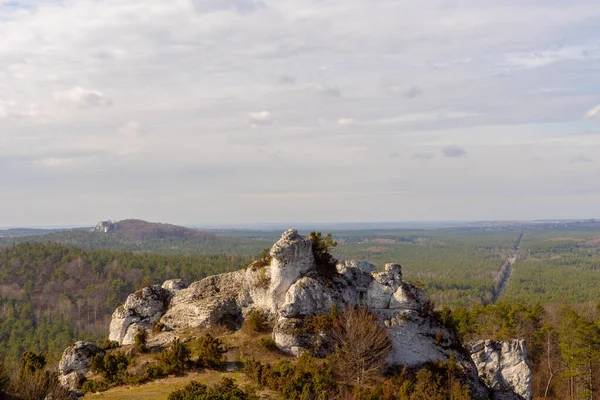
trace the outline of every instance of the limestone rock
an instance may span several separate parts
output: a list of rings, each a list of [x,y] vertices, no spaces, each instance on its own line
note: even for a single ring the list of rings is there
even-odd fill
[[[281,239],[275,243],[270,252],[272,259],[270,267],[271,271],[270,278],[269,296],[272,301],[272,306],[275,310],[282,301],[289,287],[302,275],[316,267],[314,257],[312,250],[312,240],[302,236],[294,229],[290,229],[283,234]]]
[[[85,378],[84,373],[73,371],[65,375],[59,375],[58,379],[60,384],[64,387],[72,391],[75,391],[80,388]]]
[[[188,287],[187,283],[185,282],[181,279],[170,279],[172,280],[168,280],[163,283],[162,288],[168,291],[172,294],[174,294],[179,291]]]
[[[339,273],[344,273],[346,269],[351,268],[358,268],[363,271],[369,273],[373,273],[377,271],[376,266],[368,262],[352,259],[350,260],[346,260],[342,262],[337,264],[337,268]]]
[[[110,325],[109,340],[116,341],[123,345],[133,344],[135,335],[139,330],[151,328],[153,322],[160,318],[169,305],[169,301],[172,296],[171,292],[163,288],[159,285],[154,285],[142,289],[128,296],[124,304],[113,313]]]
[[[532,397],[531,385],[532,377],[532,371],[527,359],[526,343],[523,339],[504,342],[497,342],[488,340],[472,342],[467,346],[470,350],[471,356],[476,366],[480,377],[493,392],[493,399],[523,399],[530,400]]]
[[[69,347],[64,350],[62,357],[59,363],[59,371],[62,375],[66,375],[72,372],[77,372],[84,374],[88,372],[90,367],[91,359],[94,355],[100,354],[104,355],[105,351],[93,343],[81,341],[77,341],[74,345]]]

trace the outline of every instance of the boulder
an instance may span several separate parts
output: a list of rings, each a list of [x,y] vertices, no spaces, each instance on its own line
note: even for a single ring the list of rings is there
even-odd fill
[[[64,350],[61,360],[59,362],[59,373],[66,376],[72,372],[77,372],[84,374],[88,372],[90,367],[92,356],[99,354],[105,355],[105,351],[93,343],[81,341],[77,341],[74,345],[69,347]]]
[[[513,399],[523,399],[530,400],[532,396],[531,384],[532,378],[532,371],[527,358],[526,342],[522,338],[509,341],[501,342],[486,340],[482,340],[469,343],[466,347],[470,350],[471,356],[476,366],[479,376],[483,381],[493,392],[492,398],[496,400]]]
[[[168,291],[172,294],[174,294],[179,291],[188,287],[187,283],[181,279],[173,279],[165,281],[162,285],[162,288]]]
[[[122,345],[133,344],[135,335],[139,330],[151,328],[153,322],[159,319],[166,310],[169,304],[172,294],[169,290],[164,289],[159,285],[155,285],[141,289],[128,296],[124,304],[113,313],[110,325],[109,340],[116,341]]]

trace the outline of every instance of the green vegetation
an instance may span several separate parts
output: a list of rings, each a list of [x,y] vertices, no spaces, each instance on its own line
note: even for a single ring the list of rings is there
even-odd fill
[[[51,243],[24,243],[0,251],[0,359],[18,360],[25,351],[47,352],[50,358],[55,360],[67,346],[76,340],[96,340],[105,337],[112,312],[119,305],[123,303],[127,296],[147,283],[160,283],[175,276],[191,282],[213,274],[241,269],[253,260],[251,255],[201,255],[179,256],[146,253],[140,254],[102,250],[92,251]]]
[[[244,391],[237,386],[231,378],[222,378],[222,380],[216,385],[210,388],[205,385],[198,382],[194,381],[189,384],[183,389],[175,391],[169,395],[168,400],[253,400],[258,399],[257,397]]]

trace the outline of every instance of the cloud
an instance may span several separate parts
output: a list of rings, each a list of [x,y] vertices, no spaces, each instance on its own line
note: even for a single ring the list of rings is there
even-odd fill
[[[412,159],[421,160],[430,160],[434,158],[436,156],[432,153],[420,152],[416,152],[418,153],[414,153],[411,157]]]
[[[462,148],[456,145],[450,145],[452,146],[447,146],[442,148],[442,153],[444,157],[451,158],[457,158],[461,157],[466,156],[467,152]]]
[[[271,112],[264,110],[263,111],[257,112],[252,112],[248,113],[248,115],[250,119],[253,124],[267,124],[271,122],[272,122],[272,116]]]
[[[39,107],[37,104],[33,103],[28,106],[23,106],[18,104],[14,101],[6,101],[0,98],[0,119],[6,119],[15,117],[18,118],[35,117],[40,115]]]
[[[141,128],[140,124],[136,121],[133,120],[119,127],[118,130],[119,134],[127,138],[137,138],[140,134]]]
[[[355,123],[354,119],[350,118],[342,118],[338,120],[337,123],[340,126],[350,126],[354,124]]]
[[[408,99],[412,99],[420,95],[421,91],[417,86],[413,85],[412,85],[405,91],[404,96],[404,97]]]
[[[285,74],[278,76],[278,78],[277,79],[279,83],[290,85],[294,85],[296,83],[296,79],[292,76],[286,75]]]
[[[573,156],[572,156],[569,161],[571,164],[580,163],[590,163],[594,162],[594,160],[582,154],[577,154]]]
[[[388,158],[392,159],[397,158],[401,157],[400,156],[400,153],[396,151],[395,151],[388,153]]]
[[[585,115],[585,118],[589,119],[590,118],[596,118],[600,119],[600,105],[596,105],[596,106],[587,111]]]
[[[102,92],[94,90],[88,90],[79,86],[65,91],[54,93],[54,100],[60,103],[74,105],[81,108],[90,108],[110,106],[112,103]]]
[[[261,0],[193,0],[194,7],[201,12],[233,11],[243,15],[246,14],[250,14],[267,8],[266,4]]]
[[[61,167],[67,165],[71,163],[70,159],[59,158],[49,157],[35,162],[36,164],[44,167],[48,167],[52,168],[57,167]]]
[[[316,91],[324,94],[331,97],[337,98],[341,97],[341,92],[338,86],[336,85],[332,85],[320,83],[318,83],[313,86]]]
[[[533,52],[510,54],[506,56],[506,65],[528,69],[533,68],[537,68],[546,66],[563,61],[575,61],[596,60],[600,59],[600,46],[596,45],[591,46],[581,45],[575,45],[573,46],[558,46],[554,48],[542,50],[537,50]]]

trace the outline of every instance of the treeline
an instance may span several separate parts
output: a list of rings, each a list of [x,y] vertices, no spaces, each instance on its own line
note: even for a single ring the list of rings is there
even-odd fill
[[[600,295],[598,288],[600,284],[600,232],[562,232],[558,233],[540,232],[534,232],[525,234],[519,257],[514,267],[510,282],[505,293],[506,298],[515,301],[526,302],[539,301],[543,303],[584,303],[588,301],[600,301]]]
[[[117,306],[123,303],[127,296],[139,288],[174,278],[180,278],[192,282],[214,274],[241,269],[256,257],[240,255],[201,255],[179,256],[144,253],[140,254],[102,250],[91,251],[53,243],[23,243],[0,251],[0,358],[18,359],[25,350],[47,352],[54,357],[76,339],[99,338],[106,336],[111,314]]]
[[[441,311],[440,314],[447,324],[454,327],[463,341],[483,339],[508,340],[514,338],[526,338],[528,355],[533,371],[532,387],[534,398],[561,399],[588,399],[592,400],[600,398],[600,303],[576,306],[541,306],[540,304],[528,306],[521,303],[502,302],[495,304]]]

